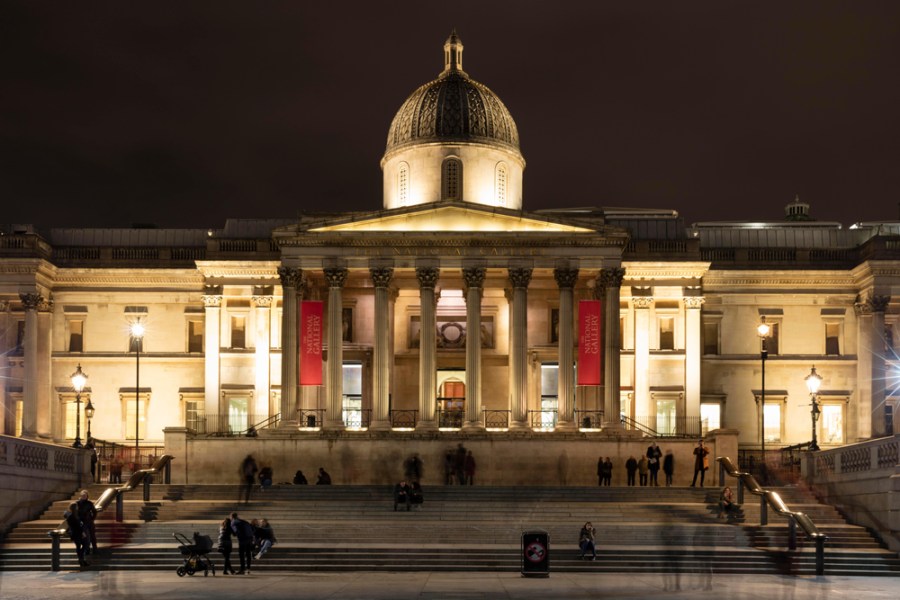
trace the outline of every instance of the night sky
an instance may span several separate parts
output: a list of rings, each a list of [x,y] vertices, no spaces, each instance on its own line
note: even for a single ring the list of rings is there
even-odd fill
[[[442,45],[454,27],[464,44],[464,70],[498,94],[516,119],[526,160],[524,209],[617,206],[677,209],[688,223],[706,220],[778,220],[797,193],[823,221],[898,220],[900,181],[900,1],[582,1],[250,2],[42,2],[5,0],[0,15],[0,223],[32,223],[42,226],[126,227],[138,222],[167,227],[222,227],[226,218],[288,218],[307,210],[376,210],[382,208],[380,163],[391,119],[411,91],[437,76],[443,67]]]

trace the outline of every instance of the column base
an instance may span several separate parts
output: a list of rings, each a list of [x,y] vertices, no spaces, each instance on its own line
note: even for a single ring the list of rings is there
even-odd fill
[[[415,427],[415,431],[420,432],[436,432],[439,430],[438,426],[436,422],[432,420],[432,421],[418,421]]]
[[[343,421],[328,421],[326,420],[323,425],[322,430],[327,431],[345,431],[346,427]]]
[[[485,426],[481,422],[477,421],[467,422],[462,426],[461,431],[468,432],[482,432],[486,430]]]
[[[523,420],[524,421],[512,421],[509,425],[509,431],[530,431],[531,428],[528,422]]]
[[[371,422],[368,428],[369,431],[388,431],[392,430],[392,426],[390,421],[386,420],[379,420]]]
[[[299,429],[299,421],[295,420],[280,420],[276,428],[278,430],[295,430]]]
[[[555,431],[565,431],[563,432],[577,431],[579,426],[573,421],[561,421],[556,424]]]

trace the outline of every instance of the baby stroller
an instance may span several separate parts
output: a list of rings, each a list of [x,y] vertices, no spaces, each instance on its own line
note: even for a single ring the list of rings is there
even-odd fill
[[[177,568],[176,573],[182,578],[185,574],[193,576],[197,572],[202,571],[205,577],[210,570],[215,577],[215,569],[213,564],[207,555],[213,548],[212,540],[209,536],[201,535],[195,531],[193,535],[193,542],[182,534],[175,532],[173,536],[179,544],[179,549],[184,559],[183,564]]]

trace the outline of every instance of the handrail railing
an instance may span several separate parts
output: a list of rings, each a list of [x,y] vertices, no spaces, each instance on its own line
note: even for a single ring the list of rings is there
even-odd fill
[[[122,494],[132,490],[142,483],[144,488],[143,501],[148,503],[150,494],[149,485],[154,475],[161,472],[165,473],[164,479],[167,484],[170,480],[170,467],[173,456],[168,454],[159,457],[150,468],[138,470],[133,473],[125,484],[117,487],[109,487],[103,492],[94,504],[95,510],[99,513],[106,509],[114,499],[116,503],[116,522],[123,522],[123,505]],[[52,539],[51,571],[60,571],[60,537],[67,534],[69,530],[67,523],[64,519],[55,529],[49,531],[48,536]]]
[[[767,525],[767,505],[772,507],[775,512],[789,519],[789,549],[796,550],[796,524],[799,524],[806,534],[816,544],[816,575],[824,575],[824,546],[827,536],[819,531],[806,513],[791,511],[777,492],[762,488],[753,476],[749,473],[739,471],[728,456],[716,458],[721,467],[720,480],[724,480],[724,473],[739,480],[738,499],[739,504],[743,502],[743,491],[745,487],[752,494],[760,496],[761,500],[760,509],[760,525]]]
[[[206,434],[207,437],[255,437],[260,429],[276,426],[280,420],[281,413],[269,416],[243,430],[238,431],[234,431],[230,429],[226,431],[214,431]]]

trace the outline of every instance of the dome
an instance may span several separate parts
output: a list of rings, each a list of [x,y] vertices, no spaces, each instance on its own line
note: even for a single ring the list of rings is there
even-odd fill
[[[386,154],[398,148],[411,145],[438,142],[463,142],[499,145],[519,153],[519,139],[516,125],[510,113],[498,96],[485,86],[469,77],[462,69],[462,44],[454,31],[444,45],[445,68],[438,78],[420,87],[409,96],[393,119],[387,139]]]

